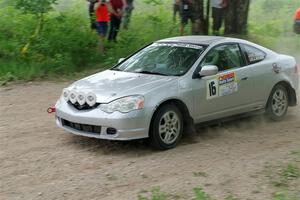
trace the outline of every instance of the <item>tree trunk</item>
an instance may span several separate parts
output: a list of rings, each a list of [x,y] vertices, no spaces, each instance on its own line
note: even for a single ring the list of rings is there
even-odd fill
[[[228,0],[228,5],[225,11],[226,12],[225,17],[225,34],[246,34],[247,32],[247,25],[249,9],[250,0]]]
[[[205,26],[205,34],[208,35],[209,35],[210,20],[210,12],[211,8],[210,4],[210,0],[207,0],[206,5],[206,11]]]
[[[43,28],[44,24],[44,13],[39,13],[38,16],[37,14],[38,20],[35,31],[34,32],[30,37],[28,41],[25,46],[21,49],[21,54],[25,57],[28,52],[29,48],[32,43],[39,35]]]

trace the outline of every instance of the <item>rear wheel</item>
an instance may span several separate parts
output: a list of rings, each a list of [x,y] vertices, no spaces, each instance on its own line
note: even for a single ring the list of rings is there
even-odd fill
[[[174,105],[170,104],[165,104],[167,105],[162,106],[156,113],[153,119],[149,141],[150,139],[150,145],[157,149],[164,150],[172,148],[176,146],[180,140],[182,136],[183,128],[183,120],[182,115],[179,109]]]
[[[277,121],[282,120],[282,118],[286,115],[288,107],[288,97],[287,90],[284,86],[280,85],[276,85],[273,89],[270,95],[267,106],[267,114],[272,120]]]

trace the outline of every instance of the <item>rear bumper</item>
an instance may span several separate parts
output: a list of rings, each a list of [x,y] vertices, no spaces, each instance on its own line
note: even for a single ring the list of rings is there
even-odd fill
[[[78,135],[95,138],[111,140],[131,140],[144,138],[148,137],[149,120],[144,110],[139,110],[124,114],[123,113],[115,112],[111,114],[106,113],[97,108],[91,110],[85,111],[80,111],[75,108],[64,101],[60,101],[60,102],[56,104],[56,122],[57,126],[73,134]],[[84,126],[86,125],[90,126],[94,126],[101,127],[99,132],[85,131],[84,129],[74,128],[73,126],[69,126],[64,123],[64,120]],[[115,129],[115,134],[109,133],[108,129]]]

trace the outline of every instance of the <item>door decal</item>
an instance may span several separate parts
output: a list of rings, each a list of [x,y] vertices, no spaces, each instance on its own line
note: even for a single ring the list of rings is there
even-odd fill
[[[217,78],[213,79],[211,79],[207,81],[207,99],[212,99],[218,97],[219,93],[219,82]]]

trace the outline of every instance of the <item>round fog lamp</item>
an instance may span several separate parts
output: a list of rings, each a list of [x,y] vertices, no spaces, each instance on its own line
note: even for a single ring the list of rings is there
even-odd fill
[[[75,104],[77,100],[77,93],[74,91],[72,91],[69,96],[69,98],[72,104]]]
[[[70,91],[66,89],[64,89],[63,92],[63,98],[66,100],[64,101],[69,101],[69,99]]]
[[[93,93],[88,93],[86,97],[86,103],[91,107],[95,105],[96,103],[96,95]]]
[[[77,102],[80,103],[78,104],[82,106],[83,105],[86,103],[86,98],[84,93],[80,92],[79,94],[78,92],[77,98]]]

